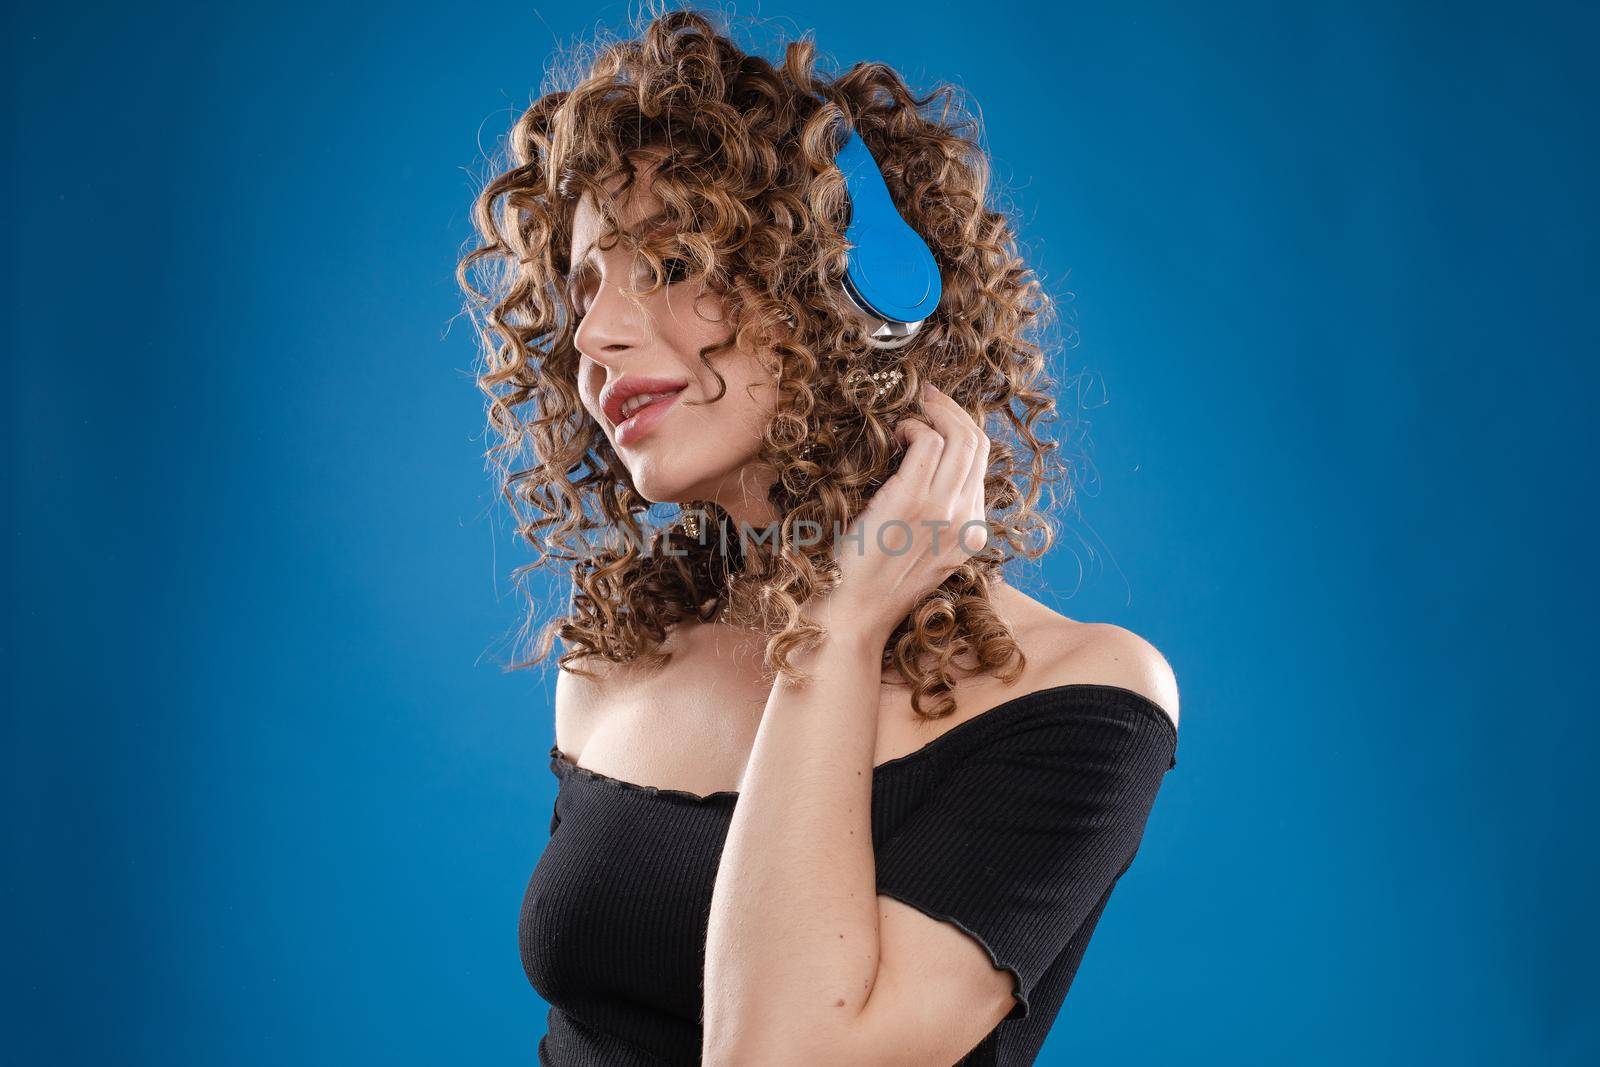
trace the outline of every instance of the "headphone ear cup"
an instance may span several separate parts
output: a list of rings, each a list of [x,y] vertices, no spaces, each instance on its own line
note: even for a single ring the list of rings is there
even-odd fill
[[[919,331],[922,322],[908,323],[885,319],[868,308],[862,299],[855,295],[848,273],[841,282],[840,287],[846,306],[861,326],[863,338],[869,346],[879,349],[894,349],[902,347],[911,341]]]
[[[846,298],[867,322],[866,337],[876,347],[895,348],[907,343],[942,300],[942,285],[937,262],[925,240],[907,223],[894,204],[878,163],[857,132],[852,129],[835,158],[845,182],[850,208],[850,220],[844,234],[848,247],[846,272],[841,284]]]

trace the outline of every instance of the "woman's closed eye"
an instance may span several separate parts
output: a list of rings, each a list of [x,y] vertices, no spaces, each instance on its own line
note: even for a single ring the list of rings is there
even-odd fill
[[[680,258],[667,258],[663,262],[661,275],[666,284],[676,284],[688,279],[692,270],[692,264],[687,260]]]
[[[581,269],[572,275],[567,284],[568,299],[576,318],[580,319],[586,314],[588,309],[584,299],[592,287],[590,283],[590,272],[586,269]],[[675,257],[663,259],[659,275],[664,285],[673,285],[688,280],[692,272],[692,263],[685,259]]]

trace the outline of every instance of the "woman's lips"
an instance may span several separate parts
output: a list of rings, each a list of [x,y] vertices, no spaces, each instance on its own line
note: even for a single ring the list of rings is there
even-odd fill
[[[616,426],[616,443],[620,446],[632,444],[659,422],[675,403],[679,395],[684,390],[680,389],[672,394],[654,400],[633,412],[630,416]]]

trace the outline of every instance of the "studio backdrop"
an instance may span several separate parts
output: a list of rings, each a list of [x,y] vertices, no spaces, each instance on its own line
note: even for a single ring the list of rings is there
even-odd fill
[[[1577,1064],[1597,1061],[1592,646],[1595,315],[1595,7],[1583,4],[781,3],[719,8],[742,44],[769,57],[808,34],[830,70],[881,60],[918,87],[957,84],[980,109],[994,207],[1008,216],[1063,317],[1049,356],[1081,489],[1055,549],[1016,581],[1062,615],[1126,627],[1161,649],[1183,693],[1180,754],[1038,1062],[1068,1064]],[[533,1064],[547,1014],[518,962],[518,904],[550,831],[553,667],[508,672],[527,607],[511,576],[530,556],[489,474],[479,348],[453,270],[473,231],[468,212],[516,115],[599,29],[623,35],[642,11],[622,4],[14,4],[7,8],[5,695],[6,1064]],[[549,580],[532,591],[557,608],[570,590]]]

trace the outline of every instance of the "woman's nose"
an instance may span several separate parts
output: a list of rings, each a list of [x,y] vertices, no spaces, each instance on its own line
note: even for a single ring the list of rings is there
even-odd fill
[[[608,356],[634,349],[644,342],[647,326],[646,313],[614,285],[602,281],[575,334],[574,342],[581,353],[601,362]]]

